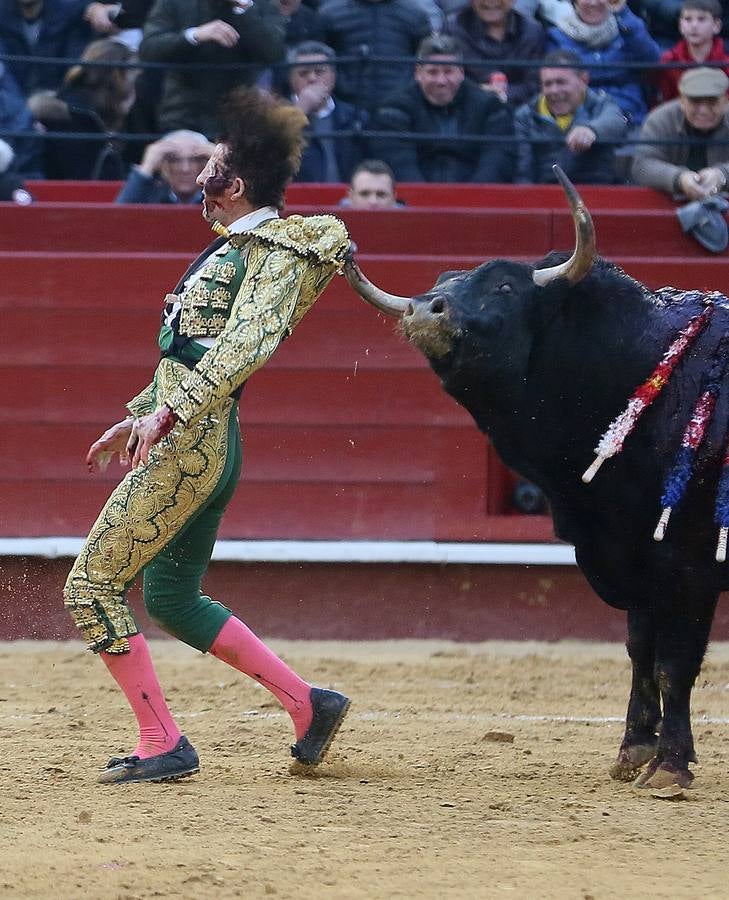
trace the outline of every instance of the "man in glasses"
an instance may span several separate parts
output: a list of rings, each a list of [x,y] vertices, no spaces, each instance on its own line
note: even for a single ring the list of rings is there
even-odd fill
[[[194,204],[202,202],[202,195],[196,180],[215,148],[202,133],[186,130],[177,130],[169,133],[159,140],[147,146],[140,164],[134,166],[116,199],[117,203],[167,204]]]

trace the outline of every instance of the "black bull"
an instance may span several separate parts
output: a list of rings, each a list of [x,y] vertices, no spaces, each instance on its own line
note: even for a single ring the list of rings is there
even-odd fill
[[[620,454],[608,459],[590,484],[581,481],[602,433],[660,361],[677,333],[704,307],[701,293],[652,292],[614,265],[594,256],[594,233],[590,217],[570,182],[560,177],[572,207],[578,238],[573,256],[551,254],[535,266],[502,260],[487,262],[470,271],[444,273],[430,291],[413,298],[393,297],[371,284],[351,259],[345,271],[354,289],[381,310],[401,317],[404,335],[425,354],[446,391],[471,414],[480,430],[487,434],[506,464],[539,486],[548,498],[557,536],[575,545],[577,562],[595,591],[611,606],[627,610],[629,655],[632,663],[632,681],[624,738],[610,775],[662,793],[689,786],[693,778],[688,764],[696,761],[690,719],[690,695],[702,663],[718,596],[729,584],[729,565],[716,562],[717,526],[713,523],[715,495],[729,419],[729,391],[721,391],[686,496],[672,517],[661,543],[654,539],[663,485],[722,335],[729,327],[729,309],[720,299],[709,324],[681,360],[662,392],[639,420]]]

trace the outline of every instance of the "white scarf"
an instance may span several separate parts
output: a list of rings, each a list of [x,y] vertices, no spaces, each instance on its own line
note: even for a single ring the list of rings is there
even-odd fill
[[[609,14],[606,20],[598,25],[590,25],[581,20],[573,8],[561,16],[556,26],[573,40],[591,49],[598,49],[607,46],[617,37],[619,32],[616,18],[613,14]]]

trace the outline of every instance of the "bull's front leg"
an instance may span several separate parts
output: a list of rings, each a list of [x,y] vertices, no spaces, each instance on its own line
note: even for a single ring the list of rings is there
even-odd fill
[[[628,610],[628,638],[626,646],[632,663],[632,683],[626,718],[626,729],[617,758],[610,770],[611,778],[621,781],[633,781],[646,763],[653,759],[656,753],[661,716],[659,689],[655,674],[655,661],[656,639],[654,618],[652,610]]]
[[[709,597],[684,596],[671,610],[657,613],[655,671],[663,707],[663,719],[655,755],[644,772],[635,782],[636,787],[664,791],[689,787],[695,778],[688,765],[696,760],[690,718],[691,692],[701,667],[707,644],[717,596]]]

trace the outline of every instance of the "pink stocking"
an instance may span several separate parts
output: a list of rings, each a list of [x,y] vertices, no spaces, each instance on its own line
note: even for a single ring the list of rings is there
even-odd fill
[[[139,727],[139,742],[132,754],[144,759],[173,750],[180,738],[181,734],[168,708],[154,669],[146,640],[141,633],[129,638],[130,652],[122,654],[100,653],[101,657],[114,678],[123,691],[137,719]]]
[[[311,686],[303,680],[269,649],[243,622],[232,616],[224,625],[210,648],[210,653],[224,662],[256,680],[274,694],[292,718],[297,740],[303,736],[311,723],[313,714],[310,698]]]

